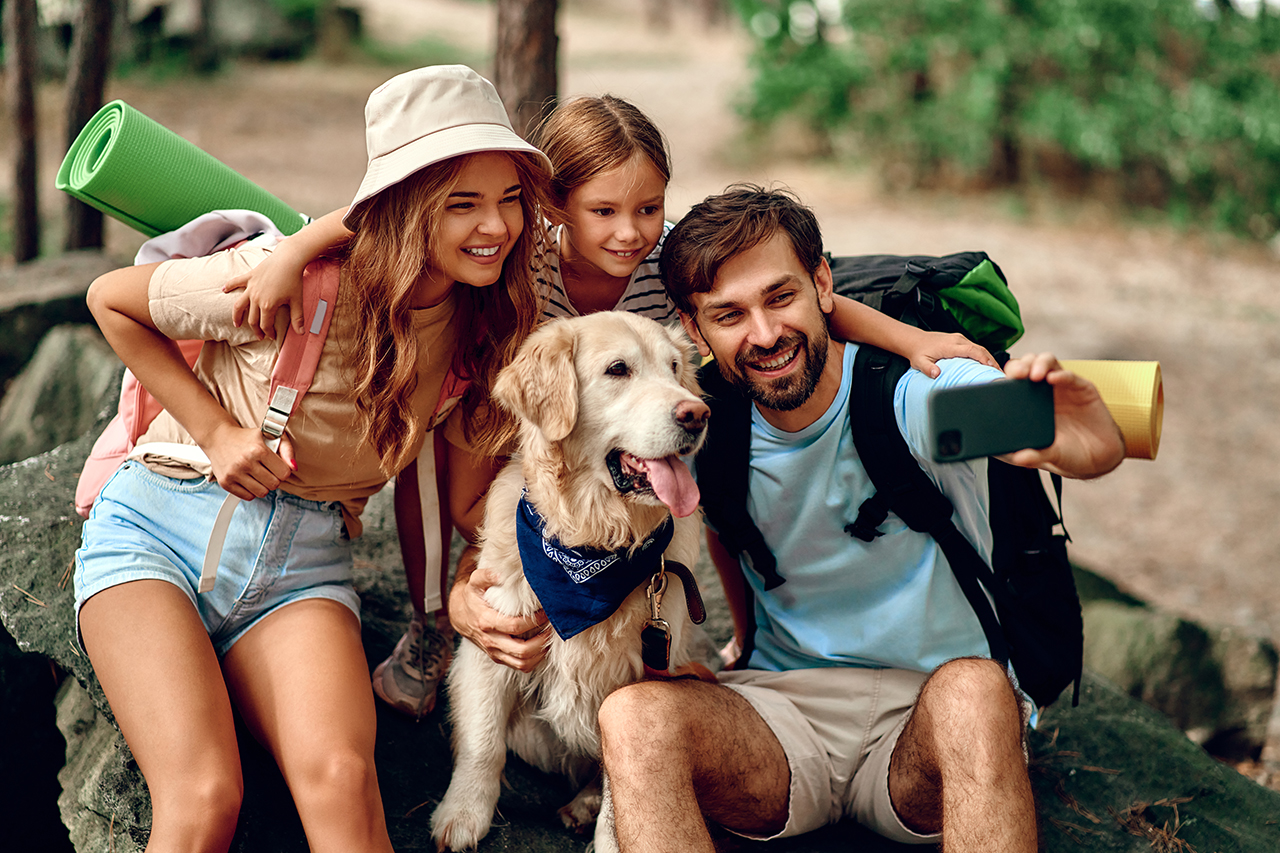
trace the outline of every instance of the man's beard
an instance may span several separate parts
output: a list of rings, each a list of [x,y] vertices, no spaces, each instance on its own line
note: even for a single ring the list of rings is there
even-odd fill
[[[796,332],[781,339],[769,350],[753,347],[738,354],[734,361],[735,375],[730,378],[731,383],[748,398],[766,408],[779,411],[791,411],[803,405],[814,392],[825,367],[829,346],[829,336],[824,324],[813,341],[804,333]],[[804,359],[803,369],[778,379],[767,381],[751,379],[748,365],[792,349],[798,345],[801,351],[795,357]]]

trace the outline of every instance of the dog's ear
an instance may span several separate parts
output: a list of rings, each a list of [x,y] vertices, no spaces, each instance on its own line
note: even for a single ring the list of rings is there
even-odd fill
[[[520,348],[512,362],[499,373],[492,392],[494,398],[504,409],[534,425],[551,441],[563,440],[571,431],[576,422],[578,389],[574,358],[575,339],[571,322],[552,321],[533,333]]]
[[[678,374],[678,378],[682,386],[701,397],[702,393],[697,380],[697,366],[698,351],[682,326],[678,324],[671,324],[663,327],[681,354],[681,362]]]

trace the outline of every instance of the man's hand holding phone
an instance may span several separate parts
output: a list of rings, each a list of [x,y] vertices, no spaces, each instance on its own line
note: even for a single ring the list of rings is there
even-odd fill
[[[1012,464],[1040,468],[1072,478],[1089,479],[1107,473],[1117,467],[1124,458],[1125,448],[1123,436],[1094,383],[1062,367],[1053,354],[1042,353],[1009,360],[1005,368],[1006,377],[1046,383],[1053,388],[1055,440],[1044,450],[1024,449],[1001,457]]]
[[[933,460],[940,462],[951,462],[1004,454],[1028,448],[1048,448],[1055,437],[1053,389],[1045,383],[1022,378],[997,380],[991,382],[936,390],[929,398],[929,420]]]
[[[1005,366],[1006,381],[937,391],[930,400],[930,433],[935,461],[955,461],[994,454],[1015,465],[1040,468],[1069,477],[1084,479],[1099,476],[1115,468],[1125,456],[1123,436],[1093,383],[1063,368],[1051,353],[1043,353],[1011,359]]]

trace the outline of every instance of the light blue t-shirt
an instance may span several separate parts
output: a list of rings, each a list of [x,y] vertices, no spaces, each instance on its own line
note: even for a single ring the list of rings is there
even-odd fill
[[[775,557],[785,584],[765,592],[760,577],[744,562],[744,574],[755,595],[757,631],[750,667],[774,670],[848,665],[899,668],[926,672],[957,656],[990,654],[983,630],[936,543],[926,534],[912,531],[892,512],[880,528],[885,534],[866,544],[843,530],[874,490],[854,448],[849,423],[849,401],[856,344],[845,345],[840,391],[829,408],[813,425],[791,434],[770,426],[753,405],[748,508]],[[991,550],[985,458],[958,463],[933,463],[927,451],[927,398],[933,389],[993,381],[1003,374],[966,358],[940,361],[941,376],[935,380],[910,369],[897,384],[894,403],[898,425],[918,462],[956,507],[954,523],[989,563]]]

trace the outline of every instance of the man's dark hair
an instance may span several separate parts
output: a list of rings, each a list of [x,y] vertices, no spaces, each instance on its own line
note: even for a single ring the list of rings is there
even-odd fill
[[[822,260],[821,234],[815,215],[791,191],[784,189],[766,189],[755,184],[739,183],[730,186],[721,194],[708,197],[694,206],[667,235],[660,258],[660,271],[669,297],[680,311],[692,315],[694,311],[690,295],[710,291],[721,266],[736,256],[768,239],[779,230],[785,231],[802,266],[812,276]]]

